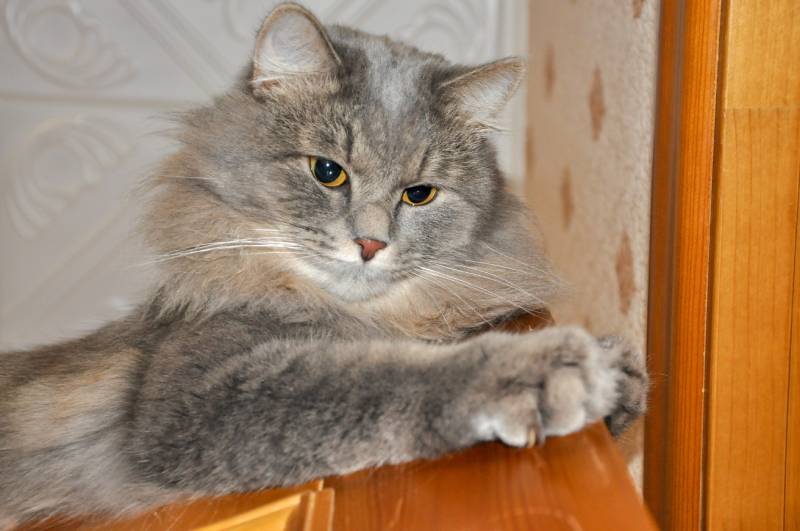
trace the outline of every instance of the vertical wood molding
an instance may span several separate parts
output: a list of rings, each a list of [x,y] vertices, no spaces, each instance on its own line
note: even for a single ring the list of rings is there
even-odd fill
[[[657,127],[654,156],[649,324],[648,337],[654,388],[645,442],[645,497],[663,529],[796,529],[800,524],[800,350],[800,70],[800,15],[795,0],[751,0],[740,2],[663,0]]]
[[[654,149],[648,319],[649,368],[653,383],[645,440],[644,492],[646,501],[662,529],[697,530],[702,524],[703,466],[705,426],[705,393],[710,253],[710,233],[714,164],[721,1],[662,0],[656,131]]]
[[[795,0],[752,0],[730,3],[726,14],[719,114],[719,144],[716,186],[709,368],[708,440],[705,509],[707,529],[795,529],[797,524],[797,429],[797,381],[789,379],[793,360],[797,363],[798,330],[791,325],[797,321],[797,240],[800,161],[800,11]],[[795,456],[786,449],[794,445]]]
[[[800,430],[795,428],[800,425],[800,225],[795,234],[795,260],[793,294],[793,311],[791,327],[790,374],[789,378],[788,407],[786,453],[785,502],[784,515],[784,530],[800,529]]]

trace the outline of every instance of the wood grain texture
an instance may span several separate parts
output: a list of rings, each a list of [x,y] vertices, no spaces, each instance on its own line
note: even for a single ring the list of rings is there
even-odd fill
[[[787,458],[786,463],[784,525],[785,530],[795,530],[800,529],[800,432],[797,428],[800,424],[800,223],[795,238],[795,271],[794,271],[792,330],[789,391],[788,396],[789,403],[788,408],[786,454]]]
[[[654,154],[648,312],[648,339],[649,369],[653,383],[645,434],[644,491],[646,501],[663,529],[691,530],[700,528],[702,518],[702,488],[705,406],[706,351],[710,256],[710,233],[714,160],[721,1],[693,2],[682,0],[662,0],[656,127]]]
[[[549,439],[542,448],[514,449],[497,444],[484,445],[434,461],[420,461],[404,465],[361,472],[350,476],[326,480],[326,486],[335,489],[334,531],[401,530],[429,531],[438,530],[480,531],[489,530],[599,530],[652,530],[656,527],[638,497],[619,451],[603,425],[599,424],[571,436]]]
[[[333,492],[330,488],[317,491],[308,491],[283,498],[257,508],[194,530],[196,531],[330,531],[332,526],[333,506]]]
[[[541,308],[530,314],[524,314],[514,319],[503,324],[502,329],[507,332],[516,333],[524,333],[553,325],[554,321],[549,309],[545,308]]]
[[[797,223],[798,153],[800,146],[800,113],[785,114],[778,110],[728,109],[723,114],[721,164],[715,246],[711,348],[708,453],[708,520],[710,529],[724,529],[737,522],[747,528],[759,524],[761,529],[781,529],[783,524],[784,470],[787,427],[795,232]]]
[[[795,294],[800,156],[800,11],[795,0],[756,0],[730,3],[727,14],[720,113],[718,167],[714,235],[713,292],[710,343],[706,516],[708,529],[789,529],[787,495],[793,495],[793,478],[786,471],[797,468],[796,457],[787,452],[787,445],[798,444],[790,432],[797,430],[796,396],[790,394],[790,377],[793,348],[792,328]],[[789,414],[796,415],[791,425]]]
[[[239,531],[302,531],[302,526],[308,507],[308,496],[301,494],[297,494],[268,504],[210,525],[195,529],[195,531],[227,531],[235,529]]]
[[[318,480],[300,486],[213,498],[204,498],[193,502],[177,503],[150,511],[135,518],[111,521],[104,519],[47,520],[19,527],[16,531],[155,531],[166,529],[173,531],[185,531],[217,522],[286,498],[299,493],[322,491],[322,481]]]
[[[301,529],[304,531],[331,531],[333,523],[333,516],[335,508],[335,492],[331,489],[323,489],[317,492],[313,498],[313,507],[310,507],[306,514],[306,518]]]

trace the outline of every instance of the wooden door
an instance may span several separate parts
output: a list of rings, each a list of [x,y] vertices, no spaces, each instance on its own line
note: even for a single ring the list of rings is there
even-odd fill
[[[646,437],[645,497],[663,529],[798,529],[800,474],[798,361],[800,300],[798,239],[800,163],[800,7],[795,0],[700,1],[663,1],[658,118],[655,152],[651,254],[649,347],[655,383]]]

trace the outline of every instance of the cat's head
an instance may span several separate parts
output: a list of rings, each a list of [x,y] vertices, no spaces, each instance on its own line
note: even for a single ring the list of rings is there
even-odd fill
[[[441,57],[396,42],[343,27],[323,27],[308,11],[294,4],[282,4],[268,16],[258,34],[250,67],[240,83],[210,106],[188,113],[183,120],[181,153],[164,167],[159,181],[166,189],[151,222],[150,237],[166,260],[179,256],[206,262],[232,255],[251,264],[277,257],[293,273],[346,301],[358,301],[376,297],[422,275],[438,285],[464,267],[476,267],[487,251],[481,245],[492,244],[526,262],[535,251],[528,240],[524,211],[506,190],[489,136],[495,119],[514,92],[524,72],[521,60],[511,58],[476,67],[453,65]]]

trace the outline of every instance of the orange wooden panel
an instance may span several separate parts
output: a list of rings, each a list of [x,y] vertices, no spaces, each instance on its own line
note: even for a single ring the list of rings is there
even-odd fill
[[[272,502],[268,504],[197,529],[194,531],[302,531],[303,523],[307,515],[310,498],[308,494],[297,494]]]
[[[335,494],[332,489],[321,489],[313,498],[313,506],[309,508],[302,529],[304,531],[332,531],[333,521]]]
[[[706,520],[709,529],[783,529],[789,510],[786,498],[792,494],[793,478],[786,471],[797,468],[796,457],[787,453],[787,444],[797,444],[790,432],[798,430],[796,409],[790,409],[790,381],[793,303],[795,286],[800,160],[800,12],[796,0],[754,0],[729,4],[725,40],[719,134],[720,141],[714,237],[712,321],[710,344]],[[795,414],[794,425],[788,417]]]
[[[788,531],[800,529],[800,432],[797,428],[800,424],[800,229],[796,232],[795,247],[795,262],[793,300],[792,335],[791,349],[788,415],[787,422],[786,467],[785,490],[784,529]]]
[[[501,328],[505,331],[515,333],[523,333],[543,328],[555,324],[550,311],[546,308],[542,308],[531,314],[526,314],[503,324]]]
[[[232,517],[298,493],[310,491],[316,492],[322,488],[321,480],[300,486],[213,498],[205,498],[192,502],[178,503],[157,509],[134,518],[116,521],[86,519],[65,521],[51,520],[27,525],[16,531],[141,531],[169,529],[173,531],[186,531]]]
[[[652,385],[645,435],[644,491],[647,502],[662,529],[698,530],[702,519],[702,497],[707,325],[709,286],[711,217],[721,4],[720,0],[696,1],[662,0],[661,35],[653,176],[648,317],[648,358]]]
[[[789,379],[793,280],[797,218],[798,173],[800,158],[800,112],[784,113],[774,109],[764,110],[725,110],[723,120],[721,161],[715,253],[711,346],[708,452],[708,521],[710,529],[722,529],[735,524],[747,528],[780,529],[783,525]]]
[[[724,53],[725,73],[723,104],[724,108],[797,109],[800,104],[800,15],[797,0],[748,0],[730,3],[728,7],[726,46]]]
[[[333,506],[333,492],[330,488],[317,491],[311,491],[286,497],[249,511],[198,529],[195,531],[330,531],[332,526]]]
[[[348,476],[326,480],[326,485],[336,490],[334,531],[401,530],[430,531],[437,530],[481,531],[526,530],[654,530],[655,526],[636,492],[624,462],[614,442],[603,425],[599,424],[571,436],[549,439],[542,448],[514,449],[497,444],[488,444],[434,461],[419,461],[404,465],[365,471]]]

